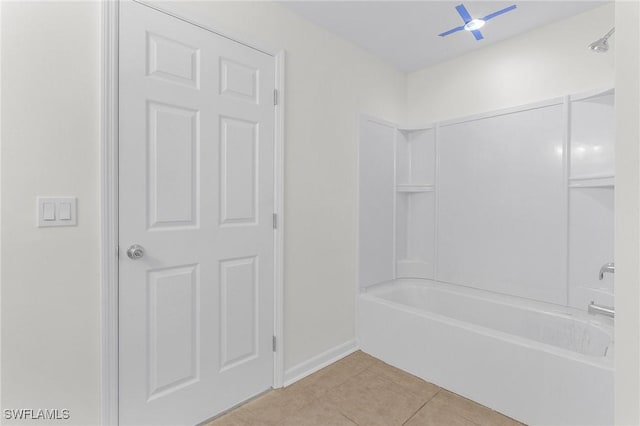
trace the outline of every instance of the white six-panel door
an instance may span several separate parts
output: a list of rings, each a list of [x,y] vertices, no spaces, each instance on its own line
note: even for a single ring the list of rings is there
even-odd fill
[[[274,61],[273,57],[138,3],[122,2],[120,15],[119,184],[120,275],[119,280],[119,420],[122,425],[196,424],[271,387],[273,375],[273,312],[274,232],[271,219],[274,211]],[[126,249],[136,244],[144,249],[143,257],[131,260]]]

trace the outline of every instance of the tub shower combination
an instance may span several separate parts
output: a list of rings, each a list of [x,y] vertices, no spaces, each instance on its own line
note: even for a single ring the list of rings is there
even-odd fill
[[[359,343],[363,350],[391,364],[528,424],[561,425],[612,424],[613,402],[613,353],[612,326],[605,321],[596,320],[579,310],[554,306],[426,280],[401,279],[372,287],[360,296],[358,317]]]
[[[415,128],[404,128],[370,117],[362,116],[359,151],[359,258],[357,315],[357,338],[362,350],[411,373],[528,424],[581,425],[604,425],[613,423],[613,213],[613,155],[614,91],[607,89]]]

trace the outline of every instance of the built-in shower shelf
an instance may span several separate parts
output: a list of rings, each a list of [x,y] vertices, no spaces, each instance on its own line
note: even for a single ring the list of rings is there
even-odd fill
[[[431,192],[435,191],[434,185],[428,185],[408,184],[398,184],[397,187],[397,192],[408,193]]]
[[[420,132],[433,129],[433,128],[432,124],[428,126],[412,127],[398,128],[396,129],[406,135],[410,133],[416,132]]]
[[[612,188],[615,186],[614,181],[614,175],[595,175],[593,176],[588,176],[574,177],[569,179],[569,188]]]

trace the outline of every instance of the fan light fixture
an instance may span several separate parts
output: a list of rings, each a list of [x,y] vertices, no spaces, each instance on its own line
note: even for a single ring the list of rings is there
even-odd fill
[[[469,31],[479,30],[481,28],[485,25],[486,21],[485,21],[481,19],[473,19],[464,25],[464,30]]]
[[[439,34],[439,36],[444,37],[459,31],[465,30],[471,33],[478,41],[484,38],[479,29],[483,27],[487,21],[517,8],[515,4],[492,13],[481,18],[473,18],[463,4],[460,5],[456,6],[456,10],[464,22],[464,24]]]

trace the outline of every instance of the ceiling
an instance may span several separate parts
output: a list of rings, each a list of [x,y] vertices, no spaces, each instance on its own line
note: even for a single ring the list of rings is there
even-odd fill
[[[558,20],[572,16],[607,3],[609,1],[494,1],[458,0],[454,1],[288,1],[280,3],[285,7],[392,64],[402,71],[413,71],[506,39]],[[517,9],[488,21],[481,31],[486,39],[478,41],[467,31],[460,31],[446,37],[437,37],[438,34],[464,23],[454,7],[463,2],[472,17],[482,17],[513,4],[517,4]]]

